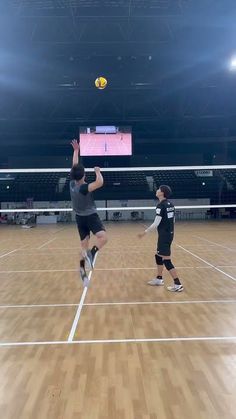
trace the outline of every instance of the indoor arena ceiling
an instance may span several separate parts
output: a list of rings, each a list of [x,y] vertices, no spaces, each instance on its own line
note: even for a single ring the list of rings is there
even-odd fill
[[[17,136],[24,142],[44,142],[55,143],[76,135],[80,125],[106,123],[132,125],[137,137],[218,137],[235,135],[236,97],[236,73],[228,70],[228,62],[236,50],[236,30],[235,25],[236,1],[204,0],[22,0],[7,0],[1,3],[0,32],[0,82],[1,86],[0,105],[0,141],[14,142]],[[108,87],[103,91],[96,90],[94,80],[99,74],[108,78]]]

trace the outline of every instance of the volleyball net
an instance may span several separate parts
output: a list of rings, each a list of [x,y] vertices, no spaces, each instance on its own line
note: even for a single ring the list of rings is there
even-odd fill
[[[100,168],[104,179],[104,186],[93,194],[102,219],[115,221],[124,220],[139,220],[152,219],[157,201],[155,195],[157,189],[161,184],[169,185],[173,193],[171,199],[176,208],[176,219],[234,218],[236,213],[236,164],[220,166],[189,166],[155,167]],[[53,222],[69,222],[73,220],[70,196],[70,168],[46,169],[0,169],[0,210],[2,222],[17,218],[35,219],[39,220],[50,216]],[[87,168],[86,173],[86,181],[89,183],[95,180],[94,168]]]

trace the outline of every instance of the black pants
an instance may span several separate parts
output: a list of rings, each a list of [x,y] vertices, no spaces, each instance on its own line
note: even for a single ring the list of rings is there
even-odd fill
[[[173,239],[174,235],[170,233],[159,233],[158,241],[157,246],[157,254],[164,256],[170,256],[171,254],[171,246]]]
[[[81,216],[76,214],[76,220],[79,233],[81,241],[82,240],[83,240],[88,236],[90,236],[90,231],[94,234],[95,234],[101,231],[105,231],[105,228],[97,213],[96,213],[86,216]]]

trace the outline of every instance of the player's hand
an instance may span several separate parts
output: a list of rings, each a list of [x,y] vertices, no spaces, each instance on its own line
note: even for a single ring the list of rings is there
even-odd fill
[[[137,235],[139,239],[140,239],[144,237],[146,233],[145,232],[141,232],[143,233],[140,233]]]
[[[100,167],[94,167],[95,174],[96,173],[100,173],[100,169],[101,171]]]
[[[73,139],[71,143],[72,147],[73,147],[74,151],[79,151],[80,150],[80,146],[77,140],[75,139]]]

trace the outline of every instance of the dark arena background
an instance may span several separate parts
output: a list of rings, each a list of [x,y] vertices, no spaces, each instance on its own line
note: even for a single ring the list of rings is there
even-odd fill
[[[236,315],[236,46],[236,2],[229,0],[2,0],[0,6],[0,363],[0,417],[7,419],[214,419],[220,418],[235,419],[236,378]],[[70,142],[75,138],[80,143],[80,162],[85,166],[85,182],[92,183],[95,179],[94,167],[100,166],[105,185],[93,192],[98,214],[107,231],[108,243],[96,255],[93,270],[88,271],[88,285],[80,279],[80,241],[70,195],[70,186],[73,149]],[[175,231],[171,256],[184,292],[169,292],[173,282],[167,270],[163,271],[162,286],[149,286],[158,274],[155,256],[158,236],[156,229],[142,238],[138,236],[152,224],[156,216],[156,192],[163,183],[172,189],[171,201],[175,207]],[[95,81],[99,76],[106,79],[104,86]],[[98,243],[92,233],[90,247]]]

